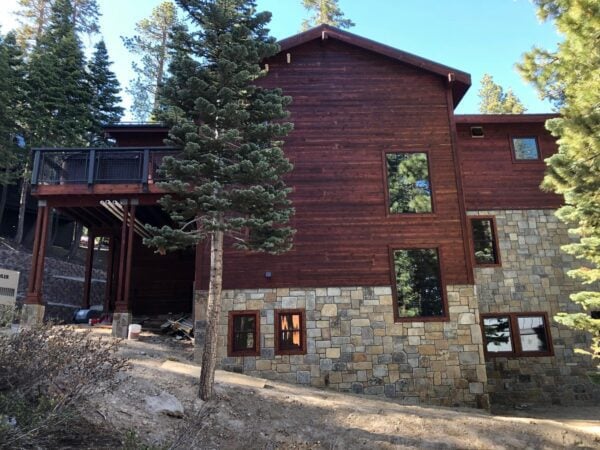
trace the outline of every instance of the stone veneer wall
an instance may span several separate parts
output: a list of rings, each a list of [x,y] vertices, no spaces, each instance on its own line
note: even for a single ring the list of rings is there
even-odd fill
[[[576,265],[573,257],[560,251],[560,246],[569,242],[567,227],[555,217],[553,210],[505,210],[468,212],[469,215],[494,215],[496,220],[502,267],[475,268],[475,274],[481,313],[514,312],[548,312],[555,356],[510,358],[502,357],[489,358],[487,363],[488,387],[492,404],[515,404],[528,403],[575,404],[600,402],[600,386],[591,384],[586,374],[593,366],[589,358],[575,353],[576,348],[590,347],[590,336],[559,325],[551,319],[558,311],[573,312],[580,311],[579,307],[569,300],[569,295],[581,288],[565,273]]]
[[[262,377],[350,392],[387,396],[408,404],[466,405],[487,408],[488,403],[485,391],[486,377],[477,300],[474,286],[447,286],[450,321],[439,321],[394,323],[391,287],[363,287],[237,290],[224,291],[223,310],[220,319],[218,345],[220,366],[225,369]],[[228,314],[229,310],[261,310],[260,356],[227,357]],[[307,351],[305,355],[274,355],[274,310],[302,308],[306,311]],[[206,292],[196,292],[196,329],[201,331]],[[203,336],[199,331],[197,341],[201,347]]]

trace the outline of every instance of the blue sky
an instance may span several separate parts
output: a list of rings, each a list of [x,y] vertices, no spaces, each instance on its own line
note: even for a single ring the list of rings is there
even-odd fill
[[[505,88],[511,87],[526,106],[529,113],[551,112],[551,105],[538,99],[534,88],[521,79],[514,66],[524,52],[535,46],[554,49],[560,38],[551,23],[540,23],[535,14],[535,7],[527,0],[340,0],[340,5],[346,16],[356,23],[351,32],[472,74],[473,85],[457,109],[456,113],[476,113],[478,109],[477,91],[483,74],[488,73]],[[133,76],[131,68],[131,56],[123,47],[120,36],[132,34],[135,23],[148,15],[161,0],[98,0],[102,12],[101,31],[114,64],[113,68],[123,88]],[[297,33],[306,14],[299,0],[258,0],[259,9],[273,12],[271,31],[276,38],[283,38]],[[17,0],[1,0],[0,21],[4,33],[17,24],[11,13],[15,10]],[[129,99],[123,94],[125,108],[130,105]]]

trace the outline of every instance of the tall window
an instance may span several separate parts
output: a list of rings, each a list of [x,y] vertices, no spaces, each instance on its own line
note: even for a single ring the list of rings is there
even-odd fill
[[[494,220],[491,218],[481,218],[477,217],[470,220],[471,224],[474,252],[475,265],[495,265],[500,264]]]
[[[540,156],[537,140],[535,137],[513,137],[512,140],[513,155],[515,160],[520,161],[534,160],[538,160]]]
[[[229,356],[255,356],[259,355],[260,349],[259,345],[260,331],[260,319],[258,311],[230,311],[228,327],[229,328],[228,351]]]
[[[302,354],[306,353],[306,332],[305,315],[304,310],[282,310],[276,311],[275,318],[276,331],[275,348],[275,353],[280,355],[285,354]]]
[[[396,319],[411,318],[430,318],[441,317],[445,316],[444,300],[440,276],[440,268],[438,250],[434,248],[425,249],[407,249],[393,250],[392,255],[395,279]]]
[[[388,194],[388,202],[389,212],[393,214],[404,213],[428,213],[432,211],[432,201],[427,154],[423,152],[407,152],[405,153],[386,153],[386,159]]]
[[[546,313],[504,313],[496,315],[485,315],[482,322],[486,353],[490,356],[546,356],[552,354],[552,347]]]

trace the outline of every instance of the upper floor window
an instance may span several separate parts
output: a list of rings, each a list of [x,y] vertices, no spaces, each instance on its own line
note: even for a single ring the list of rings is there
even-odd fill
[[[512,137],[512,147],[514,159],[517,161],[521,161],[536,160],[540,159],[540,154],[536,137]]]
[[[500,264],[495,226],[493,218],[476,217],[470,219],[472,234],[475,265],[496,265]]]
[[[258,356],[260,351],[259,343],[260,333],[260,319],[258,311],[230,311],[228,327],[229,328],[228,351],[229,356]]]
[[[405,152],[403,153],[386,153],[386,157],[388,200],[388,204],[389,212],[393,214],[406,213],[428,213],[432,212],[432,198],[427,153],[421,152]]]
[[[398,249],[392,251],[392,256],[395,280],[395,294],[396,298],[395,315],[397,319],[410,318],[440,318],[445,316],[445,310],[440,273],[439,255],[437,248],[423,248],[419,249]]]
[[[500,356],[546,356],[552,354],[552,347],[546,313],[503,313],[495,315],[485,315],[482,320],[486,354]]]

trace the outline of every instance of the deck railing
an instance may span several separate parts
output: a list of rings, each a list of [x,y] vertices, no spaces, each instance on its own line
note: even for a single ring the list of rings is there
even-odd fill
[[[113,147],[111,148],[38,148],[33,150],[32,185],[93,184],[146,184],[162,180],[158,170],[165,156],[178,154],[175,148],[161,147]]]

